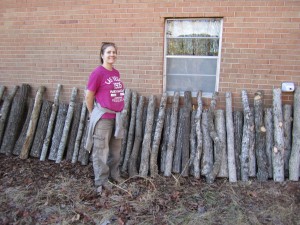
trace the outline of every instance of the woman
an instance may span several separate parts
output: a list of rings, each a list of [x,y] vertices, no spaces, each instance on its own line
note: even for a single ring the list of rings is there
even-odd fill
[[[106,42],[101,45],[100,56],[101,64],[91,73],[88,81],[86,95],[86,105],[90,115],[89,131],[86,147],[89,152],[92,148],[93,167],[95,179],[94,181],[98,193],[101,193],[103,188],[106,189],[111,189],[108,180],[109,178],[116,182],[120,183],[122,180],[120,176],[119,167],[122,134],[122,130],[117,129],[120,125],[118,118],[120,118],[119,113],[123,110],[124,104],[124,86],[120,79],[120,73],[112,66],[116,62],[117,54],[117,48],[115,44]]]

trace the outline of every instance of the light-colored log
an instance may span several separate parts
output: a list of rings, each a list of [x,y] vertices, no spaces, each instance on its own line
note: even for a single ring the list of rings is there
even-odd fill
[[[203,138],[203,155],[201,161],[201,175],[207,177],[210,172],[212,171],[213,165],[213,142],[209,134],[208,123],[208,119],[209,113],[207,109],[204,109],[202,115],[202,123],[201,123]]]
[[[268,178],[272,178],[273,176],[273,175],[272,154],[274,142],[274,134],[273,115],[273,109],[271,108],[266,108],[265,111],[264,116],[264,120],[266,131],[266,147],[265,151],[267,156],[268,176]]]

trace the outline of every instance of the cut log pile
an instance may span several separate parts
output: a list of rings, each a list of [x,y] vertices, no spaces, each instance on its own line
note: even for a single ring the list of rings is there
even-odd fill
[[[191,92],[185,90],[182,105],[178,91],[171,97],[165,93],[160,96],[139,96],[137,92],[126,89],[125,96],[125,107],[123,113],[125,131],[122,143],[120,169],[124,174],[156,177],[160,174],[166,176],[176,175],[185,177],[192,176],[198,179],[203,176],[209,184],[219,177],[228,178],[230,182],[247,181],[255,176],[259,181],[266,181],[272,179],[277,182],[282,182],[287,179],[299,182],[300,168],[300,88],[296,88],[294,95],[294,105],[282,105],[280,89],[273,89],[273,107],[264,108],[264,91],[257,91],[254,96],[248,96],[246,89],[241,92],[241,98],[243,105],[243,111],[233,111],[231,92],[225,92],[226,109],[218,109],[218,92],[214,93],[208,106],[203,105],[202,94],[200,90],[193,106]],[[68,104],[59,101],[62,86],[58,85],[53,103],[43,98],[46,88],[42,86],[38,89],[34,99],[29,99],[28,94],[31,88],[27,83],[20,86],[15,86],[9,93],[5,93],[6,88],[0,85],[1,112],[0,117],[0,153],[8,155],[18,155],[22,160],[32,156],[42,160],[52,160],[59,164],[63,160],[86,165],[91,162],[91,154],[84,149],[88,119],[85,102],[78,102],[78,90],[74,87]],[[254,97],[253,108],[249,103],[250,97]]]

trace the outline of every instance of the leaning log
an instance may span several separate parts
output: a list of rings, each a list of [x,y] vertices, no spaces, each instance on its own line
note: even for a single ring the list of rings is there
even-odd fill
[[[183,132],[185,120],[184,122],[184,108],[180,106],[179,111],[178,120],[177,124],[176,139],[175,149],[174,154],[172,166],[172,172],[175,173],[180,173],[181,171],[182,152],[183,146],[183,141],[184,132]]]
[[[165,164],[164,175],[165,176],[171,176],[173,157],[175,145],[176,132],[177,124],[178,113],[179,101],[179,92],[175,92],[173,97],[172,110],[171,116],[170,131],[169,139],[168,141],[168,145]]]
[[[22,159],[27,159],[29,155],[30,150],[33,142],[36,129],[38,122],[40,111],[42,106],[43,96],[46,89],[46,87],[44,86],[40,86],[38,90],[36,95],[34,104],[32,112],[30,119],[29,125],[27,131],[25,140],[19,156]]]
[[[10,111],[12,103],[13,100],[19,88],[19,86],[15,86],[5,99],[3,104],[1,108],[0,126],[0,146],[1,146],[4,134],[4,133],[6,126],[7,120],[9,116]],[[0,149],[0,153],[5,153],[5,151],[2,152]]]
[[[250,147],[251,125],[252,127],[251,120],[252,114],[249,105],[247,92],[246,90],[242,90],[242,99],[244,116],[243,133],[242,142],[242,146],[240,159],[241,161],[241,180],[244,181],[248,181],[249,179],[249,155]]]
[[[241,180],[241,163],[240,158],[242,146],[243,127],[243,113],[240,111],[235,111],[233,112],[234,130],[234,142],[235,156],[235,160],[237,180]]]
[[[88,165],[90,157],[91,155],[92,157],[92,151],[90,152],[87,151],[84,147],[86,144],[87,137],[89,124],[88,115],[89,114],[86,114],[85,123],[85,125],[82,138],[80,145],[79,153],[78,157],[78,161],[82,164],[80,165]]]
[[[59,103],[58,114],[57,112],[57,117],[52,138],[51,141],[51,145],[48,158],[50,160],[56,160],[57,156],[57,154],[60,142],[63,132],[65,122],[67,114],[68,108],[68,104],[63,103]]]
[[[171,106],[166,108],[166,113],[164,122],[162,139],[160,147],[160,172],[163,173],[164,173],[167,152],[169,135],[170,133],[170,122],[172,110]]]
[[[266,149],[265,149],[267,157],[268,174],[268,178],[272,178],[273,176],[273,175],[272,154],[274,142],[274,133],[273,116],[273,112],[272,108],[266,108],[264,114],[264,120],[266,131]]]
[[[70,132],[68,140],[67,150],[65,159],[68,161],[71,161],[72,159],[73,154],[75,145],[76,137],[77,136],[80,119],[81,112],[83,103],[75,103],[74,108],[73,118],[72,120]]]
[[[129,160],[128,169],[128,173],[130,177],[134,176],[138,174],[138,167],[137,169],[138,162],[137,164],[138,156],[140,151],[141,145],[143,138],[143,132],[142,128],[143,128],[142,124],[143,118],[143,112],[145,101],[145,97],[140,95],[136,112],[136,123],[134,135],[135,135],[134,142],[131,154]]]
[[[192,100],[191,91],[185,91],[184,94],[184,99],[183,116],[185,123],[184,121],[183,132],[183,137],[182,142],[184,147],[182,149],[181,171],[181,175],[186,178],[189,174],[189,170],[190,146],[190,138],[191,122]]]
[[[46,136],[47,130],[48,125],[51,113],[51,108],[52,104],[50,101],[44,100],[42,106],[35,135],[32,146],[30,152],[30,156],[35,157],[40,157],[42,148],[43,146],[43,142]]]
[[[125,153],[121,170],[124,173],[128,172],[128,162],[132,151],[134,139],[135,126],[136,122],[137,104],[138,96],[136,91],[134,91],[132,92],[131,103],[131,114],[128,132],[127,137],[127,144]]]
[[[254,116],[254,108],[252,107],[250,107],[251,115],[249,119],[250,125],[250,129],[249,136],[250,140],[249,145],[249,177],[255,177],[256,175],[256,163],[255,146],[255,133]]]
[[[200,175],[200,161],[199,163],[195,165],[196,168],[194,168],[194,165],[196,154],[197,143],[197,139],[196,126],[195,117],[197,110],[193,107],[191,115],[191,121],[190,140],[190,150],[189,167],[189,171],[190,175],[194,176],[195,178],[199,179]],[[199,173],[199,178],[198,176]]]
[[[51,114],[47,128],[46,136],[43,143],[43,146],[40,158],[41,161],[43,161],[46,159],[50,143],[52,136],[56,118],[59,105],[59,98],[62,86],[61,84],[58,84],[54,99],[54,102],[53,102]]]
[[[268,167],[267,162],[268,164],[267,155],[265,150],[266,142],[266,129],[264,125],[263,108],[263,91],[258,91],[255,93],[254,100],[254,109],[255,131],[255,148],[257,164],[257,179],[260,181],[267,181],[268,179]]]
[[[86,124],[86,115],[87,113],[86,102],[84,101],[82,106],[80,116],[78,130],[76,136],[75,142],[74,149],[72,157],[72,163],[76,163],[78,159],[79,152],[81,143],[82,141],[82,137],[84,133],[84,131]]]
[[[274,146],[272,154],[273,164],[273,180],[279,182],[283,182],[284,180],[284,140],[283,119],[282,107],[281,94],[281,89],[277,88],[276,88],[274,89],[273,90],[273,107],[274,129]]]
[[[195,144],[195,153],[191,160],[193,167],[193,176],[197,179],[199,179],[201,174],[200,169],[200,162],[202,154],[203,148],[203,143],[201,125],[201,120],[203,107],[202,98],[202,91],[197,92],[197,110],[195,111],[194,120],[190,120],[194,123],[191,125],[195,128],[190,130],[192,131],[190,135],[191,141],[191,145]],[[195,137],[193,137],[193,136],[195,132]]]
[[[8,121],[5,132],[3,137],[3,141],[1,147],[1,152],[6,152],[7,155],[11,155],[15,144],[21,131],[24,121],[25,108],[28,96],[30,90],[30,86],[27,84],[22,84],[22,85],[19,91],[15,97],[11,107],[10,115],[9,116]]]
[[[283,105],[283,113],[284,125],[283,123],[284,129],[284,163],[285,177],[288,177],[289,171],[289,163],[292,145],[292,120],[293,122],[292,113],[292,105],[288,104],[284,104],[286,105]]]
[[[31,116],[34,104],[34,99],[32,98],[28,100],[30,101],[29,102],[26,107],[27,109],[27,114],[26,119],[23,125],[22,130],[17,140],[12,153],[14,154],[12,155],[20,155],[20,153],[24,144],[26,136],[27,131],[28,129]]]
[[[234,129],[233,122],[232,103],[232,97],[231,92],[227,92],[225,93],[226,101],[226,132],[227,142],[228,162],[228,169],[229,181],[232,182],[237,182],[237,178],[236,167],[235,158],[234,139]]]
[[[144,137],[143,139],[142,146],[141,160],[140,164],[139,173],[140,176],[145,177],[148,175],[149,169],[149,164],[151,148],[151,138],[152,130],[154,119],[154,113],[156,102],[154,94],[153,96],[152,94],[149,98],[147,114],[147,119]]]
[[[298,87],[297,87],[294,94],[294,109],[293,116],[294,114],[293,129],[293,137],[291,154],[289,164],[289,179],[293,181],[298,181],[299,179],[299,175],[300,155],[300,115],[300,88]]]
[[[131,99],[131,90],[129,89],[125,89],[124,104],[124,111],[125,113],[123,114],[124,122],[124,135],[122,140],[121,155],[120,161],[120,165],[122,165],[124,160],[125,155],[127,146],[127,139],[129,126],[131,110],[130,111]]]
[[[211,138],[209,133],[208,122],[208,115],[209,113],[207,109],[204,109],[202,115],[202,121],[201,125],[203,138],[203,153],[201,161],[201,175],[207,177],[209,173],[211,173],[213,166],[213,142]]]
[[[6,87],[2,85],[0,85],[0,103],[2,103],[3,97]]]
[[[165,116],[166,106],[167,99],[167,95],[168,94],[164,93],[161,98],[160,103],[159,111],[156,124],[154,137],[153,141],[152,146],[150,161],[150,173],[152,177],[154,177],[158,175],[158,164],[157,166],[158,159],[158,155],[159,147],[161,140],[162,133]]]
[[[64,156],[65,150],[67,143],[67,141],[71,125],[72,118],[73,118],[75,103],[78,91],[76,87],[74,87],[71,94],[71,98],[69,104],[67,113],[61,138],[60,141],[57,153],[56,162],[56,163],[60,163],[62,160]]]

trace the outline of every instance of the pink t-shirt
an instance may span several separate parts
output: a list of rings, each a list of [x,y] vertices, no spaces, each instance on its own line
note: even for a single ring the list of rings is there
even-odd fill
[[[90,92],[91,91],[95,92],[95,98],[98,103],[103,107],[114,111],[119,112],[124,108],[124,86],[120,79],[120,75],[118,71],[114,67],[112,71],[108,70],[102,66],[98,66],[91,74],[88,81],[87,88]],[[107,119],[111,119],[115,118],[115,114],[110,113],[106,113],[101,117]]]

